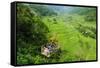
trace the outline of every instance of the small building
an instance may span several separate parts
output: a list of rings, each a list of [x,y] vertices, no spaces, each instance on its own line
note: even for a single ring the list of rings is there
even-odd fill
[[[45,45],[41,46],[41,54],[47,57],[50,57],[52,53],[56,53],[59,49],[58,45],[54,44],[56,43],[50,42],[52,43],[43,44]]]

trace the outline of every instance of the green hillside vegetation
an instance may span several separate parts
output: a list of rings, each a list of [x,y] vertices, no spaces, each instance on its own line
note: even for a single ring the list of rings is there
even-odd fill
[[[34,4],[29,5],[25,4],[21,3],[23,4],[18,3],[20,4],[17,4],[17,64],[21,65],[24,64],[33,64],[50,63],[67,62],[79,61],[83,61],[96,60],[96,9],[94,8],[82,8],[84,7],[77,8],[75,9],[74,7],[72,11],[68,13],[66,9],[64,12],[65,13],[59,12],[56,13],[57,10],[52,9],[46,5],[41,6],[39,5]],[[57,43],[57,44],[60,48],[60,49],[57,53],[52,55],[53,56],[47,57],[41,54],[41,46],[45,44],[50,43],[50,40]],[[60,8],[61,10],[63,9],[61,8]],[[66,14],[65,12],[66,10]],[[82,10],[83,9],[85,10]],[[80,12],[77,12],[78,11]]]

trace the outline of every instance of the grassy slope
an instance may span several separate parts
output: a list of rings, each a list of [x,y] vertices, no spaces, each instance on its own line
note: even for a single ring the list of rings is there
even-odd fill
[[[82,25],[90,26],[94,26],[95,28],[95,25],[94,24],[90,25],[88,22],[84,21],[83,21],[82,17],[77,15],[73,15],[72,19],[70,20],[69,21],[66,15],[64,16],[63,15],[61,16],[56,17],[57,21],[56,25],[52,19],[54,17],[51,17],[47,16],[49,17],[44,17],[43,22],[44,20],[45,25],[46,24],[50,31],[47,36],[50,36],[56,34],[57,36],[56,38],[58,39],[58,43],[60,46],[62,50],[62,54],[60,59],[59,62],[63,62],[66,61],[64,62],[72,61],[87,60],[94,60],[96,59],[96,55],[95,52],[96,54],[95,46],[96,48],[96,43],[95,39],[91,39],[93,38],[83,36],[80,32],[79,33],[77,29],[74,28],[77,26],[77,23],[85,23]],[[66,19],[65,17],[66,16]],[[67,21],[64,21],[65,20]]]

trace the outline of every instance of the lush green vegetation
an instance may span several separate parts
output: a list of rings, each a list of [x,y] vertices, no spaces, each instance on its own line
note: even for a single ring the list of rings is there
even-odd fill
[[[70,7],[72,8],[66,7],[70,9],[66,9],[65,10],[65,5],[64,8],[60,6],[54,6],[42,5],[44,6],[33,4],[29,5],[29,4],[20,3],[18,4],[17,5],[17,64],[33,64],[50,63],[64,62],[81,61],[96,60],[96,9],[94,8],[90,8],[78,7],[80,8]],[[41,46],[49,42],[52,39],[57,41],[57,45],[59,45],[60,49],[60,51],[50,57],[47,57],[41,54]],[[61,11],[62,10],[64,11]]]

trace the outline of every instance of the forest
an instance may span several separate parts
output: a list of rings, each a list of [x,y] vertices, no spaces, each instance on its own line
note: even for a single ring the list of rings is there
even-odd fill
[[[17,15],[17,25],[16,29],[17,33],[16,35],[17,49],[17,63],[18,65],[29,64],[38,64],[55,63],[68,62],[81,61],[85,61],[96,60],[96,33],[97,35],[96,28],[96,8],[94,7],[80,7],[66,6],[48,5],[31,4],[21,3],[17,3],[16,13]]]

